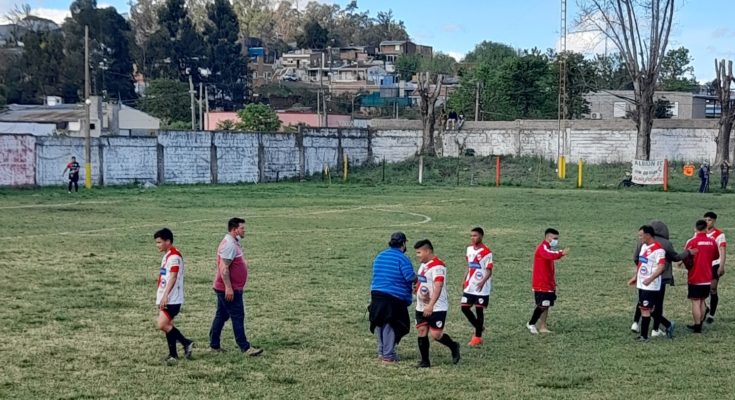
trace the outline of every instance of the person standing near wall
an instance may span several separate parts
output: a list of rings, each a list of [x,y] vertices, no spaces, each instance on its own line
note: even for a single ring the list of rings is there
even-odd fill
[[[710,169],[708,163],[704,162],[701,166],[698,172],[698,175],[700,179],[700,184],[699,193],[706,193],[709,191],[709,187]]]
[[[62,173],[62,176],[66,174],[68,169],[69,173],[68,177],[69,179],[68,188],[68,193],[71,193],[72,185],[74,186],[76,192],[78,192],[78,185],[80,165],[76,160],[76,157],[72,156],[70,161],[66,166],[66,167]]]
[[[729,180],[729,173],[730,165],[728,161],[729,160],[723,160],[720,166],[721,172],[721,188],[723,191],[727,189],[727,187]]]

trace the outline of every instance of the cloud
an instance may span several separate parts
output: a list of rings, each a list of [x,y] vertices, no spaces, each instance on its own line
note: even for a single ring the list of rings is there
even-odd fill
[[[716,29],[711,33],[712,38],[716,39],[733,38],[735,37],[735,30],[731,30],[727,28],[723,27],[721,27]]]
[[[456,51],[447,51],[446,54],[450,56],[456,60],[456,61],[460,61],[465,57],[465,53]]]
[[[63,23],[66,17],[70,16],[70,11],[67,9],[41,8],[32,9],[32,14],[43,18],[49,19],[59,24]]]
[[[450,23],[446,24],[441,27],[441,31],[445,33],[453,33],[462,32],[465,30],[464,25],[455,23]]]

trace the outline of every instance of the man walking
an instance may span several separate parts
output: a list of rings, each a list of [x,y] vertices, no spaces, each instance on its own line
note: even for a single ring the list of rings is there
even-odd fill
[[[642,313],[641,333],[637,340],[644,342],[648,341],[651,318],[651,312],[655,307],[662,283],[661,276],[665,269],[665,251],[658,242],[654,239],[655,231],[651,226],[646,225],[639,228],[639,239],[642,244],[639,259],[638,267],[635,274],[629,281],[629,285],[636,285],[639,293],[639,299],[638,304]],[[674,325],[664,318],[659,316],[660,323],[664,325],[668,337],[673,338]]]
[[[718,284],[720,279],[725,273],[726,251],[727,243],[724,232],[715,227],[718,215],[711,211],[704,214],[704,219],[707,224],[707,236],[715,240],[718,246],[719,254],[719,259],[712,262],[712,279],[710,295],[710,302],[706,317],[706,323],[714,323],[715,315],[719,302],[718,289]]]
[[[177,342],[181,343],[184,347],[186,359],[191,359],[194,342],[186,338],[174,325],[174,319],[180,311],[184,301],[184,264],[182,255],[177,248],[173,246],[174,236],[170,229],[164,228],[154,233],[154,239],[159,252],[164,253],[160,268],[157,289],[156,304],[160,310],[157,323],[158,329],[165,333],[169,351],[169,355],[164,359],[166,363],[172,364],[178,361]]]
[[[387,249],[381,252],[374,260],[371,288],[371,302],[368,308],[370,319],[370,331],[377,336],[377,355],[384,365],[391,365],[397,361],[396,346],[400,341],[410,330],[410,318],[407,310],[412,301],[412,288],[417,279],[411,261],[405,254],[407,238],[403,232],[396,232],[391,235]]]
[[[446,284],[447,269],[444,263],[434,255],[432,243],[428,240],[420,240],[414,246],[417,257],[421,264],[418,270],[418,281],[416,307],[416,325],[418,332],[418,345],[421,358],[417,368],[427,368],[431,366],[429,356],[430,344],[429,337],[449,348],[451,352],[453,365],[460,361],[460,344],[451,339],[444,331],[448,307],[448,300]]]
[[[709,191],[709,187],[710,169],[708,163],[704,162],[701,166],[698,172],[698,175],[700,179],[700,184],[699,193],[706,193]]]
[[[728,161],[729,160],[723,160],[720,166],[721,172],[721,188],[723,191],[727,189],[727,187],[729,180],[729,173],[730,165]]]
[[[484,328],[484,310],[488,304],[492,285],[493,257],[492,253],[488,246],[483,243],[484,231],[481,227],[472,228],[470,238],[471,242],[470,246],[466,248],[466,261],[468,264],[468,271],[465,278],[461,306],[462,311],[474,329],[474,334],[467,346],[473,347],[483,344],[482,336]],[[471,310],[474,305],[476,314]]]
[[[530,320],[527,325],[528,330],[533,334],[544,333],[552,333],[548,330],[547,321],[549,308],[553,306],[556,299],[555,262],[568,254],[568,248],[560,251],[556,250],[558,245],[559,233],[556,229],[548,228],[545,232],[544,240],[538,245],[534,255],[534,259],[532,275],[532,287],[534,294],[536,307]],[[540,327],[535,326],[540,321]]]
[[[707,222],[703,220],[698,220],[695,225],[695,236],[687,242],[686,249],[696,249],[697,251],[690,265],[686,265],[688,272],[688,297],[692,302],[692,307],[693,325],[686,326],[695,333],[702,333],[702,324],[705,318],[705,300],[709,296],[712,280],[713,264],[720,256],[718,246],[716,241],[707,235]]]
[[[231,319],[235,340],[241,351],[248,356],[258,356],[264,353],[262,349],[252,347],[247,338],[245,332],[244,320],[245,316],[244,291],[247,282],[248,272],[248,267],[241,247],[240,242],[245,233],[245,220],[240,218],[233,218],[228,221],[228,232],[218,246],[216,261],[217,266],[213,286],[216,296],[217,303],[215,316],[209,334],[211,349],[216,352],[222,351],[220,344],[220,338],[222,330],[227,320]]]
[[[62,176],[66,174],[67,170],[69,171],[68,180],[69,178],[68,188],[68,192],[71,193],[72,185],[74,186],[75,192],[78,192],[78,182],[79,178],[80,164],[76,161],[76,157],[72,156],[70,161],[66,166],[66,167],[62,173]]]
[[[660,329],[660,324],[664,309],[664,302],[667,285],[674,286],[674,277],[673,273],[672,262],[680,262],[690,255],[690,251],[686,250],[680,254],[676,252],[673,245],[669,240],[669,231],[667,226],[661,221],[653,221],[649,224],[654,230],[655,234],[654,238],[661,246],[664,250],[666,255],[665,269],[662,275],[662,283],[657,300],[653,309],[652,316],[654,323],[651,337],[666,336],[665,330]],[[641,311],[637,304],[631,330],[637,333],[640,332],[640,328],[639,321],[641,317]],[[639,262],[640,254],[643,245],[639,240],[633,256],[634,265],[637,267]]]

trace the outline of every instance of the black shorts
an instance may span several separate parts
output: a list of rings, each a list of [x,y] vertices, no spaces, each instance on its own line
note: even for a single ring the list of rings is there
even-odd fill
[[[168,304],[165,309],[162,310],[171,322],[177,316],[180,311],[181,307],[181,304]]]
[[[718,272],[720,265],[718,264],[712,266],[712,279],[715,280],[719,280],[719,276]]]
[[[703,300],[709,297],[710,293],[711,285],[707,284],[701,285],[696,285],[688,284],[688,299],[699,300]]]
[[[486,308],[489,301],[489,296],[482,296],[473,294],[463,293],[461,300],[461,307],[469,307],[473,306]]]
[[[654,309],[660,295],[660,291],[655,291],[639,289],[639,294],[638,307],[642,309],[648,309],[652,310]]]
[[[557,297],[555,292],[534,292],[535,302],[538,307],[553,307]]]
[[[428,325],[429,329],[436,330],[443,330],[447,313],[446,311],[436,311],[431,314],[428,318],[423,316],[423,312],[416,311],[416,326],[417,328],[421,326]]]

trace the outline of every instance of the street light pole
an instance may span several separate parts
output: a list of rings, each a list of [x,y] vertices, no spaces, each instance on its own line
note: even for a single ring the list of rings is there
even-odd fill
[[[85,148],[85,187],[90,190],[92,186],[91,150],[90,115],[90,107],[91,103],[90,94],[89,52],[89,30],[88,26],[85,26],[85,42],[84,60],[85,78],[84,101],[85,115],[84,120]]]

